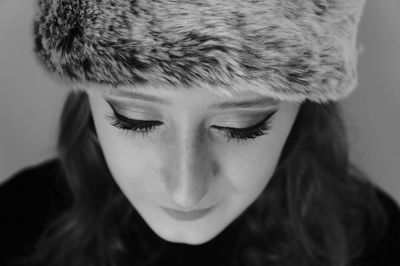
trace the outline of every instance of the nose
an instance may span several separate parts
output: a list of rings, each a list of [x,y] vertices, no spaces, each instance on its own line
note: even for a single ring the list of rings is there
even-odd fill
[[[167,157],[164,167],[166,175],[164,177],[167,191],[174,205],[180,209],[185,210],[191,210],[198,207],[210,207],[208,206],[199,206],[201,201],[205,196],[209,189],[210,183],[216,174],[217,170],[217,165],[214,160],[206,141],[202,137],[194,135],[194,136],[187,136],[183,138],[176,137],[174,142],[170,144],[169,151],[165,156]]]

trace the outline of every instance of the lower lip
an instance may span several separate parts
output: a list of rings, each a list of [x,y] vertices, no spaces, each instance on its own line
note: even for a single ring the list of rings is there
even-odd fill
[[[177,220],[182,221],[191,221],[199,219],[207,215],[214,207],[188,212],[180,211],[168,208],[162,207],[163,210],[171,217]]]

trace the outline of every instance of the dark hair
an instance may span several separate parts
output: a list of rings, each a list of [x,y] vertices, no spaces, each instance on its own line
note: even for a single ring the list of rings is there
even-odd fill
[[[331,102],[324,104],[305,101],[301,106],[293,127],[286,142],[274,174],[267,187],[257,200],[245,211],[243,227],[234,257],[225,265],[292,265],[345,266],[355,259],[363,249],[367,239],[372,240],[379,235],[377,228],[385,224],[385,214],[375,194],[375,189],[349,161],[345,130],[337,103]],[[40,265],[59,266],[106,266],[128,265],[157,255],[153,250],[163,250],[154,235],[142,233],[143,221],[115,183],[108,169],[96,136],[86,92],[73,92],[68,95],[62,114],[58,143],[59,158],[65,175],[66,193],[71,200],[70,206],[44,232],[31,259]],[[131,251],[134,246],[135,254],[130,254],[127,250],[128,245]],[[135,223],[129,222],[134,217]]]

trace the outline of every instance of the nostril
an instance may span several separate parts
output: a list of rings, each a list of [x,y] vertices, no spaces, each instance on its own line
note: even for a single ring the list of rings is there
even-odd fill
[[[211,173],[203,171],[204,169],[199,170],[199,167],[192,164],[192,167],[177,168],[169,178],[167,178],[167,188],[170,196],[174,203],[178,208],[185,209],[191,209],[196,206],[204,198],[207,193],[209,186],[209,177]]]
[[[186,134],[183,140],[178,140],[170,145],[169,154],[165,154],[164,172],[164,181],[170,198],[178,209],[185,209],[189,210],[199,206],[200,201],[206,196],[211,180],[218,168],[214,162],[213,157],[209,156],[209,152],[207,149],[208,145],[200,145],[204,142],[199,141],[195,136],[189,137]]]
[[[189,188],[187,187],[179,187],[174,190],[171,196],[173,201],[176,205],[178,207],[182,209],[190,209],[198,204],[204,197],[207,193],[207,189],[204,185],[204,184],[200,187]]]

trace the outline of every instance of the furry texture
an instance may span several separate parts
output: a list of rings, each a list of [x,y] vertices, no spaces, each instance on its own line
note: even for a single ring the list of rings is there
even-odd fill
[[[38,12],[34,23],[35,53],[46,70],[61,80],[83,84],[109,85],[113,87],[136,88],[149,86],[158,87],[185,88],[200,87],[219,92],[237,92],[250,90],[282,100],[299,101],[307,99],[318,102],[340,99],[348,95],[357,85],[357,61],[358,53],[356,47],[357,28],[365,0],[165,0],[38,0]]]

